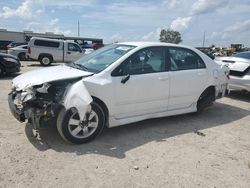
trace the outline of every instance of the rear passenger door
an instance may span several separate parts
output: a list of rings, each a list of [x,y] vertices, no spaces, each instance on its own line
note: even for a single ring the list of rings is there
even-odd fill
[[[183,108],[187,108],[191,106],[197,100],[204,88],[207,80],[208,75],[205,64],[201,58],[195,52],[191,50],[186,48],[174,47],[169,47],[168,50],[169,54],[170,70],[170,79],[171,77],[170,85],[170,89],[169,104],[168,109],[171,110]]]

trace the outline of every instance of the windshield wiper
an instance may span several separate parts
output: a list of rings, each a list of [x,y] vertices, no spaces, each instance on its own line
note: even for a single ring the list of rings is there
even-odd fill
[[[89,71],[88,68],[83,65],[75,63],[73,63],[73,66],[78,69],[82,70]]]

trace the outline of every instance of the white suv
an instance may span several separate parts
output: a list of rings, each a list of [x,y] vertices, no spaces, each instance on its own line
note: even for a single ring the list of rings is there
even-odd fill
[[[113,127],[152,118],[168,116],[199,111],[213,103],[216,99],[224,96],[227,87],[229,68],[216,63],[206,55],[196,49],[185,46],[163,43],[147,43],[143,42],[131,43],[120,43],[107,46],[83,57],[74,63],[37,70],[22,74],[13,80],[13,90],[9,96],[9,105],[12,113],[19,121],[24,122],[27,118],[35,128],[39,128],[41,121],[46,121],[53,118],[57,118],[57,127],[60,134],[65,140],[78,144],[90,141],[100,133],[105,125],[109,127]]]
[[[55,39],[50,39],[44,38],[32,37],[28,44],[28,48],[27,57],[30,58],[34,60],[39,60],[40,62],[43,66],[47,66],[51,64],[53,62],[70,62],[74,61],[78,59],[84,55],[83,51],[78,44],[70,41],[67,41]]]

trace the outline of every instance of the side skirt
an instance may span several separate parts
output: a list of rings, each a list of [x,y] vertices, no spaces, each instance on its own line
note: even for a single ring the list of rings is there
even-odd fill
[[[183,114],[195,112],[197,111],[196,104],[197,106],[197,103],[193,103],[190,107],[182,109],[167,111],[156,113],[148,114],[139,116],[135,116],[121,119],[117,119],[111,116],[109,118],[109,128],[116,127],[122,125],[136,122],[148,119],[158,118],[170,116]]]

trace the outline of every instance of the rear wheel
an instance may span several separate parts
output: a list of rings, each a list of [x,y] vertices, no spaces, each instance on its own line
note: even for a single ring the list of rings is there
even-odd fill
[[[105,118],[104,113],[102,109],[97,103],[93,102],[91,104],[91,108],[92,108],[90,112],[86,113],[85,117],[83,121],[80,121],[80,117],[78,112],[76,109],[72,108],[66,111],[67,112],[61,112],[65,114],[61,118],[62,118],[62,122],[58,121],[57,126],[58,131],[62,138],[67,141],[72,143],[79,144],[85,143],[90,141],[100,134],[104,127],[105,122]],[[59,113],[59,117],[60,119],[60,114]]]
[[[44,55],[39,58],[40,62],[41,65],[45,66],[49,66],[52,62],[52,57],[50,56]]]
[[[24,61],[25,59],[25,53],[19,53],[18,55],[18,59],[21,61]]]
[[[204,91],[197,102],[197,112],[201,112],[202,111],[208,107],[212,105],[215,100],[215,94],[213,89],[209,89],[205,91]]]

